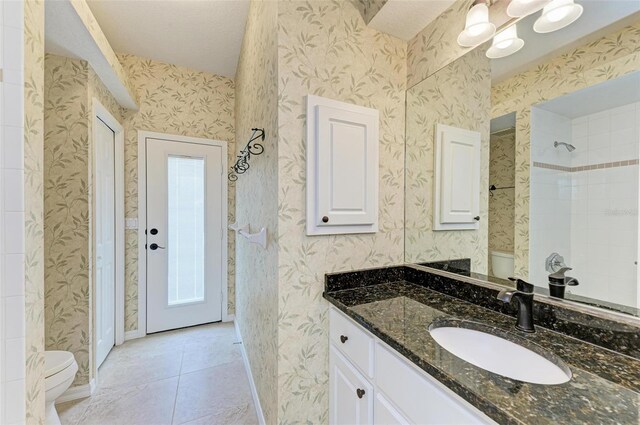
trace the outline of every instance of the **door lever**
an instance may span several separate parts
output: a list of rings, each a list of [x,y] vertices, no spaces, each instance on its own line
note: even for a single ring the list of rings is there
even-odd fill
[[[153,243],[152,244],[151,243],[149,247],[151,250],[164,249],[166,248],[158,245],[159,244]]]

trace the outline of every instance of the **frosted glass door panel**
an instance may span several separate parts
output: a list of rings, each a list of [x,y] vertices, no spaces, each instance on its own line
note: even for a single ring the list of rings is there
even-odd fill
[[[168,305],[204,301],[204,252],[205,180],[205,162],[203,158],[191,158],[168,156],[168,297]]]
[[[223,160],[225,153],[221,145],[201,144],[151,138],[146,138],[146,193],[147,299],[147,333],[156,332],[218,321],[222,319],[223,285],[226,273],[223,251],[226,247],[223,231],[225,225],[226,183]]]

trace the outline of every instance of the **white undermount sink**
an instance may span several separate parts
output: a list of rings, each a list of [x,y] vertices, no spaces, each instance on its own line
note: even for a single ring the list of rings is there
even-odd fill
[[[525,382],[548,385],[561,384],[567,382],[571,379],[571,372],[567,365],[555,356],[549,353],[544,353],[541,349],[537,349],[541,354],[499,336],[470,327],[480,328],[484,325],[462,321],[454,326],[446,323],[433,323],[429,328],[430,333],[434,340],[443,348],[457,357],[485,370],[510,378]],[[493,328],[487,327],[488,332]],[[511,339],[518,339],[514,335]]]

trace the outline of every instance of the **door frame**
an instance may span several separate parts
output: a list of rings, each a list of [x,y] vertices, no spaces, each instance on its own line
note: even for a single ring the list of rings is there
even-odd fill
[[[178,142],[215,146],[221,147],[222,151],[222,205],[222,262],[222,289],[222,307],[222,321],[227,322],[233,319],[228,313],[228,185],[224,177],[228,166],[228,142],[211,139],[169,134],[143,130],[137,130],[138,152],[138,239],[138,326],[136,338],[147,336],[147,279],[146,236],[143,230],[147,227],[146,218],[146,139],[150,138]]]
[[[114,131],[115,193],[115,225],[114,229],[115,233],[115,322],[114,326],[115,336],[115,345],[121,345],[125,339],[124,325],[125,319],[125,230],[124,207],[125,194],[124,185],[124,129],[120,123],[97,98],[93,98],[92,130],[92,163],[91,182],[92,194],[96,193],[95,171],[97,166],[97,149],[93,148],[97,140],[97,120],[99,119]],[[97,303],[97,291],[95,291],[96,237],[95,230],[95,221],[92,220],[91,226],[92,240],[92,252],[91,256],[92,266],[92,290],[95,294],[93,298],[94,316]],[[97,338],[93,337],[93,346],[94,356],[97,348]],[[95,196],[92,196],[92,211],[95,211]],[[97,331],[95,317],[93,323],[93,335]],[[91,218],[96,218],[94,213]]]

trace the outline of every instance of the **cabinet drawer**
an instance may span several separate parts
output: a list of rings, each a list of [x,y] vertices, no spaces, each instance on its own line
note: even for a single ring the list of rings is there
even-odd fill
[[[447,425],[489,424],[494,422],[454,393],[432,378],[419,371],[411,365],[403,358],[381,343],[376,344],[375,368],[376,382],[378,390],[383,392],[388,399],[398,408],[406,419],[411,423]]]
[[[350,319],[345,316],[336,309],[332,307],[329,314],[330,326],[330,339],[337,349],[342,353],[357,367],[370,378],[373,377],[373,367],[374,339]]]

